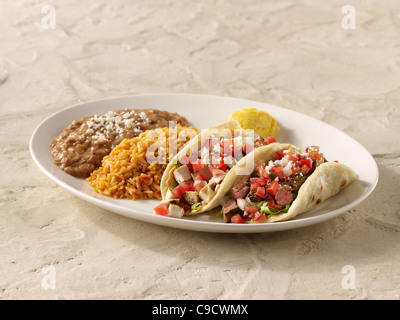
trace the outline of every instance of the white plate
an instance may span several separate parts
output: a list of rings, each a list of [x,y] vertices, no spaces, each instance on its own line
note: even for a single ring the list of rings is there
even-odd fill
[[[88,102],[67,108],[58,112],[44,120],[33,133],[30,143],[30,150],[32,157],[41,170],[57,183],[77,196],[107,210],[140,220],[166,226],[199,231],[239,233],[265,232],[291,229],[310,225],[330,219],[354,207],[366,198],[374,189],[378,180],[378,169],[375,161],[368,151],[352,138],[332,126],[310,117],[287,109],[258,102],[234,98],[204,95],[178,94],[156,94],[152,95],[140,95],[112,98]],[[84,179],[78,179],[67,174],[53,164],[49,147],[51,139],[57,135],[74,120],[96,114],[100,115],[112,110],[120,109],[125,107],[138,109],[145,108],[151,108],[176,112],[187,118],[192,125],[199,129],[204,129],[224,121],[227,116],[236,110],[246,107],[252,107],[266,111],[276,118],[281,128],[278,138],[278,142],[287,142],[299,147],[311,145],[319,145],[326,158],[330,160],[338,160],[354,169],[358,175],[358,179],[340,193],[329,199],[313,210],[288,221],[266,224],[224,224],[221,218],[216,218],[215,211],[181,219],[170,218],[156,215],[152,209],[159,201],[151,200],[132,201],[125,199],[115,199],[106,197],[94,192]]]

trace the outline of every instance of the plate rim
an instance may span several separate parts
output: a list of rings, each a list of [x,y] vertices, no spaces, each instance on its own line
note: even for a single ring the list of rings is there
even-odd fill
[[[229,96],[225,96],[193,93],[152,93],[150,94],[138,94],[109,97],[86,101],[63,108],[41,120],[32,133],[29,142],[29,148],[30,154],[35,163],[39,168],[43,172],[52,180],[65,189],[82,199],[97,206],[112,212],[137,220],[159,225],[181,229],[196,231],[226,233],[261,233],[287,230],[304,227],[320,223],[331,219],[349,210],[364,201],[374,190],[379,180],[379,169],[376,161],[368,150],[360,143],[352,137],[328,123],[297,111],[274,105],[261,101],[238,98]],[[320,215],[294,220],[290,220],[266,224],[228,224],[224,223],[166,217],[144,213],[137,209],[133,208],[119,207],[114,204],[92,196],[79,190],[58,178],[49,171],[41,162],[35,152],[35,140],[39,132],[48,121],[61,114],[75,109],[82,108],[86,105],[116,100],[152,97],[161,97],[165,96],[170,97],[188,97],[192,98],[201,97],[211,99],[224,99],[239,100],[245,103],[256,103],[261,104],[286,111],[307,118],[312,121],[316,121],[325,126],[346,136],[346,138],[361,147],[365,153],[369,155],[370,159],[374,165],[375,178],[368,190],[355,200],[339,208]]]

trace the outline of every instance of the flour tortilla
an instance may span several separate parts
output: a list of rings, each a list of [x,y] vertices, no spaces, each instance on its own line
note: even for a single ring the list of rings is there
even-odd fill
[[[202,209],[194,213],[189,212],[185,215],[193,215],[208,211],[220,205],[222,199],[229,191],[233,186],[237,179],[247,175],[250,175],[254,168],[257,161],[255,151],[261,148],[265,150],[263,153],[257,153],[258,157],[271,155],[288,145],[274,143],[267,146],[264,146],[257,148],[241,159],[230,169],[221,183],[217,185],[213,198],[207,203],[203,203]],[[190,150],[194,150],[198,151],[200,143],[214,134],[222,132],[227,129],[230,130],[238,130],[235,132],[241,132],[242,135],[245,135],[247,131],[242,128],[237,120],[228,120],[216,126],[201,132],[196,137],[186,144],[167,166],[162,177],[160,186],[163,200],[164,201],[169,187],[175,179],[173,173],[176,167],[174,163],[179,159],[186,155]]]
[[[344,164],[333,162],[325,162],[318,166],[314,172],[309,176],[299,190],[297,197],[290,207],[287,213],[284,213],[276,215],[271,215],[267,217],[266,222],[275,222],[289,220],[302,213],[309,211],[331,197],[338,193],[351,183],[357,178],[357,174],[349,167]]]

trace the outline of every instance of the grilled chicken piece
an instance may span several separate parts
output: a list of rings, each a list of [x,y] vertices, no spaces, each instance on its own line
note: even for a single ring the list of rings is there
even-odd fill
[[[179,184],[185,181],[191,180],[192,178],[192,177],[188,168],[186,165],[182,165],[174,170],[173,173],[175,179],[178,183]]]
[[[198,193],[195,191],[187,191],[183,193],[183,196],[185,200],[189,205],[193,205],[200,202]]]
[[[211,181],[204,187],[200,190],[199,195],[201,199],[207,203],[209,203],[212,199],[215,196],[216,192],[215,190],[217,185],[216,183]]]
[[[184,214],[184,209],[179,206],[175,204],[171,203],[169,206],[168,217],[182,218]]]

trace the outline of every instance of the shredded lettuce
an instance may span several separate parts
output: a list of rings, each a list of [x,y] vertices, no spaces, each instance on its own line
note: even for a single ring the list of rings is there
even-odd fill
[[[180,159],[175,158],[173,159],[172,159],[171,163],[175,165],[177,169],[178,168],[181,166],[182,166],[182,165],[179,160]]]
[[[169,186],[169,189],[172,191],[176,186],[177,188],[178,184],[176,180],[173,180],[172,185]]]
[[[261,201],[258,205],[260,213],[268,215],[275,215],[283,213],[287,213],[291,205],[290,204],[286,205],[283,209],[279,210],[276,209],[267,205],[269,203],[266,201]]]
[[[191,207],[189,215],[192,214],[196,213],[202,209],[203,207],[203,206],[202,202],[198,202],[200,203],[193,204]]]

